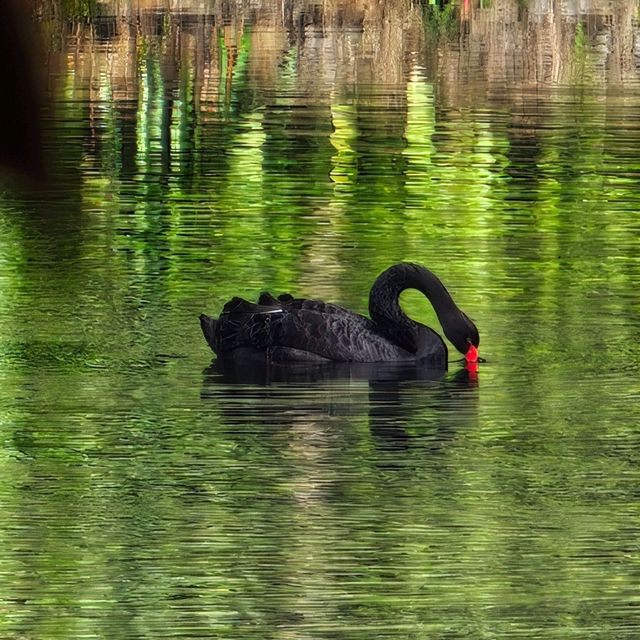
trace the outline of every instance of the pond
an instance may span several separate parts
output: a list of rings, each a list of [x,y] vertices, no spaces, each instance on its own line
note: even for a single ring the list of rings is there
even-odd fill
[[[640,633],[640,382],[640,34],[636,2],[525,2],[299,2],[184,2],[178,11],[161,2],[36,3],[34,26],[46,44],[34,63],[45,70],[47,90],[42,112],[42,159],[47,170],[32,183],[3,177],[0,198],[0,632],[2,638],[281,638],[291,639],[452,638],[637,638]],[[235,375],[219,371],[199,328],[199,313],[217,315],[229,297],[285,292],[336,302],[366,314],[369,290],[378,273],[400,260],[421,263],[436,272],[481,333],[478,375],[467,372],[452,346],[446,375],[376,367],[308,368],[291,375],[255,369]],[[400,299],[408,315],[441,331],[428,302],[414,290]]]

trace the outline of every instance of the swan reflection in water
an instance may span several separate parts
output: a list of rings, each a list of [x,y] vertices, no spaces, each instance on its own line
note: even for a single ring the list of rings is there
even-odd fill
[[[317,423],[323,420],[368,416],[369,427],[378,447],[400,449],[428,440],[428,448],[439,447],[460,429],[473,428],[477,420],[477,403],[479,386],[475,363],[468,363],[453,373],[418,363],[300,363],[279,365],[257,359],[249,365],[245,362],[216,360],[205,369],[201,397],[206,400],[215,400],[220,406],[224,423],[235,431],[239,423],[258,423],[264,427],[280,430],[303,420]]]

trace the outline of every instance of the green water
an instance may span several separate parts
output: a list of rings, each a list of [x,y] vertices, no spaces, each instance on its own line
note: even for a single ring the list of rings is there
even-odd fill
[[[444,639],[471,638],[637,638],[640,632],[640,346],[640,83],[631,48],[614,49],[638,31],[636,17],[605,20],[559,14],[562,35],[543,57],[545,28],[520,2],[476,3],[469,23],[457,12],[401,3],[386,16],[334,13],[303,4],[251,14],[124,12],[111,17],[106,2],[88,23],[44,14],[38,26],[48,38],[46,67],[51,102],[43,115],[50,180],[26,189],[4,179],[0,195],[0,637],[13,639],[120,638]],[[315,370],[292,377],[226,377],[215,369],[196,317],[203,311],[215,315],[233,294],[254,299],[263,289],[327,299],[365,312],[370,284],[381,270],[403,259],[434,269],[480,330],[482,363],[476,380],[454,362],[443,379],[376,371]],[[404,293],[403,307],[415,318],[438,327],[425,299]],[[500,35],[505,11],[516,17],[506,44]],[[602,61],[603,32],[613,52]],[[532,49],[524,64],[522,42]]]

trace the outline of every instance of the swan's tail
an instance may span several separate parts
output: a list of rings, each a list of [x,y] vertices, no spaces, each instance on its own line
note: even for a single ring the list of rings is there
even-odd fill
[[[217,320],[202,313],[199,318],[202,331],[207,342],[213,351],[217,352],[216,328]]]

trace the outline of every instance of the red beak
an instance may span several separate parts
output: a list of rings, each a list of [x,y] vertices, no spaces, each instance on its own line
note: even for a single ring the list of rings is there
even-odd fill
[[[472,344],[470,344],[465,356],[467,363],[473,363],[478,362],[478,351],[477,347]]]

